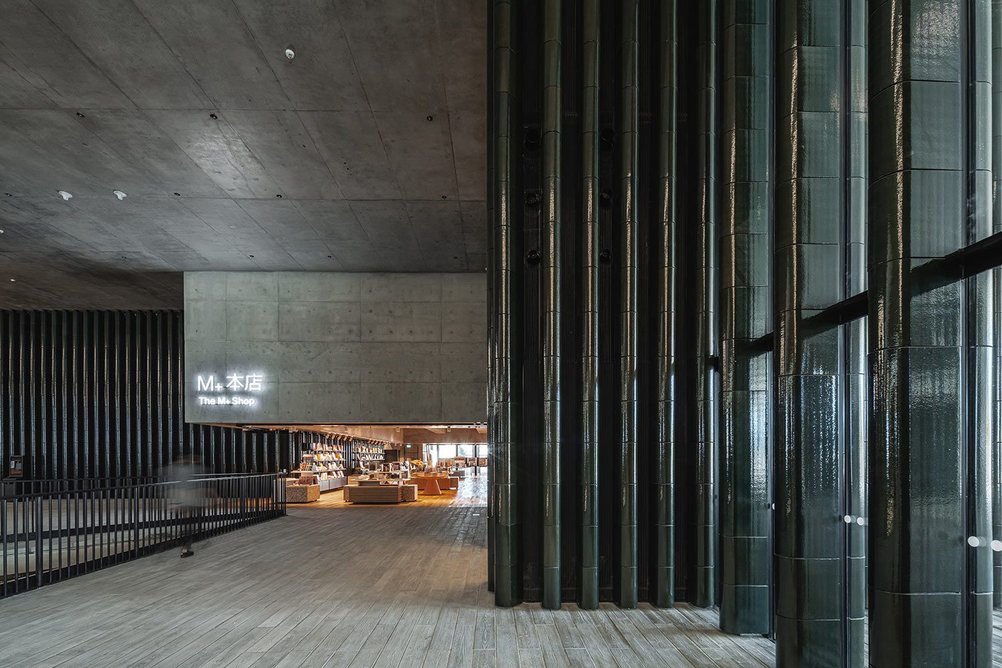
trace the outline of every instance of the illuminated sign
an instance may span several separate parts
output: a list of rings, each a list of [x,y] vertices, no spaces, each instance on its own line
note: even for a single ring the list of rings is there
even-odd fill
[[[199,406],[234,406],[253,407],[258,404],[258,396],[263,392],[265,376],[261,373],[251,373],[245,374],[229,373],[224,375],[208,374],[197,374],[195,378],[196,401]]]

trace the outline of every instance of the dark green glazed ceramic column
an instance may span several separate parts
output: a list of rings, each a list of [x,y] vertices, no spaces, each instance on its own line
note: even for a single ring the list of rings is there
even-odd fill
[[[967,316],[969,320],[965,329],[967,382],[966,434],[968,481],[969,518],[968,522],[971,614],[969,631],[972,637],[970,662],[974,665],[992,666],[992,614],[994,587],[993,576],[994,554],[991,547],[993,522],[991,497],[995,432],[995,355],[993,346],[995,315],[994,273],[986,270],[965,280]],[[965,110],[967,118],[967,217],[965,243],[972,244],[991,236],[993,231],[992,112],[993,75],[992,68],[992,0],[970,0],[967,19],[967,35],[961,38],[962,44],[968,45],[967,89],[969,97]]]
[[[723,188],[720,237],[721,293],[721,426],[720,529],[723,578],[720,605],[720,626],[723,631],[739,634],[766,634],[770,631],[771,521],[770,505],[769,410],[770,403],[769,354],[749,352],[748,343],[770,331],[770,124],[771,16],[769,0],[723,0],[723,80],[722,97]]]
[[[693,298],[697,305],[695,340],[696,408],[695,422],[697,495],[696,502],[696,589],[693,601],[697,606],[708,607],[716,604],[717,495],[716,484],[717,448],[717,373],[712,362],[717,350],[716,302],[717,298],[717,208],[718,204],[717,125],[717,34],[719,27],[718,0],[703,0],[700,15],[700,91],[698,127],[699,156],[698,193],[700,213],[696,238]]]
[[[657,374],[655,476],[655,575],[653,601],[659,607],[671,607],[674,603],[675,561],[674,557],[675,521],[674,514],[676,383],[675,360],[677,348],[679,285],[677,254],[680,236],[676,214],[677,96],[677,9],[675,0],[669,0],[660,4],[659,40],[661,57],[659,142],[658,146],[660,217],[657,234],[656,264],[657,268],[656,299],[657,334],[655,349]]]
[[[599,271],[600,255],[599,232],[599,166],[600,144],[599,110],[600,36],[600,0],[585,0],[583,4],[582,25],[583,81],[582,102],[582,207],[584,222],[583,236],[584,240],[582,277],[582,348],[581,371],[582,393],[581,420],[582,466],[581,487],[581,584],[580,607],[594,610],[599,604],[599,520],[598,504],[599,484],[599,324]]]
[[[996,81],[1002,84],[1002,0],[992,0],[992,115],[992,162],[994,185],[994,196],[992,206],[993,229],[996,234],[1002,232],[1002,85],[995,85]],[[993,463],[992,492],[993,514],[993,540],[1002,541],[1002,269],[994,269],[994,333],[993,342],[995,354],[995,439],[992,451]],[[995,608],[1002,608],[1002,551],[995,551],[993,562],[993,603]]]
[[[561,384],[560,380],[562,324],[561,301],[561,189],[560,185],[561,137],[561,0],[546,0],[544,7],[543,82],[543,210],[542,233],[542,295],[543,437],[542,441],[543,505],[543,607],[557,610],[561,603],[561,567],[560,563],[561,535],[560,519],[561,503],[560,458],[561,442]]]
[[[495,602],[502,606],[517,605],[521,600],[520,532],[517,501],[521,406],[518,393],[521,383],[521,362],[518,358],[517,340],[521,334],[518,309],[521,302],[518,279],[520,265],[516,249],[519,230],[516,210],[520,210],[521,199],[515,191],[519,152],[515,143],[516,115],[515,74],[516,62],[514,5],[506,0],[497,0],[493,3],[492,24],[493,99],[492,118],[493,196],[492,209],[494,313],[490,331],[494,339],[489,346],[494,355],[491,396],[495,402],[492,427],[494,499],[494,568]]]
[[[866,491],[867,397],[867,355],[866,318],[860,318],[842,326],[845,371],[842,398],[844,425],[844,526],[846,541],[846,567],[847,653],[849,666],[865,665],[866,565],[866,535],[867,497]],[[843,230],[845,286],[845,297],[862,293],[866,288],[867,127],[866,62],[867,11],[866,0],[849,0],[843,20],[847,29],[849,45],[844,54],[845,117],[843,123],[844,168],[847,181],[845,215]]]
[[[871,2],[869,35],[870,157],[870,342],[872,389],[869,555],[871,593],[870,666],[953,665],[991,666],[991,558],[986,536],[990,514],[986,476],[988,450],[979,439],[977,399],[983,394],[984,315],[978,301],[983,294],[977,277],[962,281],[912,272],[915,267],[960,248],[982,234],[987,222],[988,151],[990,76],[989,3],[985,0],[927,0],[906,2]]]
[[[620,352],[619,357],[621,417],[619,464],[620,478],[619,520],[620,524],[619,577],[619,606],[626,608],[636,607],[638,602],[638,583],[637,438],[639,430],[638,363],[639,331],[638,320],[639,298],[639,245],[637,237],[637,217],[639,166],[639,32],[639,0],[622,0],[622,11],[620,130],[621,153],[620,268]]]
[[[486,328],[488,341],[487,362],[488,366],[487,401],[486,411],[488,468],[487,473],[487,507],[486,511],[487,531],[487,590],[494,592],[494,555],[495,551],[494,536],[495,527],[494,512],[494,482],[495,426],[496,356],[495,349],[497,338],[494,332],[496,284],[497,275],[493,244],[495,235],[493,229],[495,194],[494,174],[496,141],[493,118],[495,92],[494,71],[495,61],[492,43],[487,52],[487,98],[484,103],[492,111],[487,116],[487,160],[486,205],[488,225],[492,226],[487,230],[487,304],[488,308]],[[493,41],[494,27],[494,7],[492,3],[488,13],[488,34]]]
[[[776,423],[775,428],[775,564],[777,595],[776,626],[778,666],[841,666],[846,660],[844,587],[846,562],[842,494],[843,454],[841,436],[840,382],[843,369],[839,327],[810,328],[804,319],[843,298],[842,235],[845,203],[842,131],[845,102],[843,85],[844,3],[827,0],[778,0],[778,53],[777,178],[775,244]]]

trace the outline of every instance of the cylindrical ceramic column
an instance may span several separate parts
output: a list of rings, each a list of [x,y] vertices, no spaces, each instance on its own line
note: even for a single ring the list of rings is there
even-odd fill
[[[720,520],[722,587],[720,602],[720,626],[723,631],[739,634],[767,634],[771,627],[771,514],[769,437],[770,419],[770,356],[766,353],[749,351],[749,342],[768,333],[770,325],[771,130],[772,15],[769,0],[723,0],[722,91],[723,189],[720,230],[721,407]]]
[[[869,34],[870,159],[870,242],[868,248],[871,298],[869,345],[872,379],[869,550],[870,584],[870,666],[955,665],[991,666],[991,564],[987,472],[990,459],[977,421],[985,388],[984,278],[962,280],[913,272],[914,268],[958,249],[983,235],[988,224],[990,169],[986,120],[990,117],[990,7],[987,0],[944,0],[903,3],[871,2]]]
[[[497,306],[495,300],[497,293],[496,284],[498,275],[494,247],[494,206],[496,197],[494,171],[496,138],[494,124],[495,76],[495,61],[493,43],[487,51],[488,68],[486,105],[492,110],[487,115],[487,166],[486,201],[487,219],[491,227],[487,232],[487,321],[486,325],[488,349],[487,354],[488,373],[486,414],[488,467],[486,472],[487,482],[487,590],[494,593],[495,553],[494,477],[496,442],[495,416],[497,383],[495,317]],[[488,12],[488,33],[493,41],[495,9],[493,3]]]
[[[638,492],[637,441],[639,429],[638,364],[639,344],[639,244],[637,236],[637,221],[639,162],[639,0],[622,0],[622,13],[620,119],[621,190],[620,197],[620,348],[619,359],[621,418],[619,462],[620,482],[619,522],[620,528],[619,572],[619,603],[622,608],[634,608],[638,602]]]
[[[582,22],[583,81],[582,98],[582,210],[583,214],[582,331],[581,382],[582,386],[581,425],[582,454],[581,459],[581,583],[580,606],[586,609],[596,609],[599,602],[599,519],[598,504],[599,482],[599,352],[600,339],[599,296],[599,271],[600,255],[599,232],[599,168],[600,144],[599,112],[601,0],[584,0]]]
[[[865,661],[866,570],[866,503],[867,386],[866,319],[861,318],[842,326],[842,337],[844,372],[842,397],[844,454],[843,463],[843,517],[846,545],[846,631],[848,666],[864,665]],[[843,51],[843,94],[845,101],[842,129],[843,136],[845,187],[845,217],[842,236],[845,297],[858,294],[866,289],[866,228],[867,156],[866,35],[867,15],[866,0],[849,0],[842,17],[849,45]]]
[[[717,371],[713,362],[717,349],[716,303],[717,299],[717,202],[718,198],[717,131],[718,106],[717,101],[717,35],[719,27],[718,0],[703,0],[700,12],[700,92],[698,126],[699,143],[698,190],[700,213],[696,238],[693,298],[696,304],[695,351],[696,409],[695,413],[696,481],[696,586],[694,601],[697,606],[708,607],[716,604],[717,497],[716,480],[717,458]]]
[[[846,297],[842,257],[847,185],[844,136],[847,102],[844,88],[845,4],[828,0],[779,0],[777,87],[777,173],[774,272],[776,397],[775,416],[775,544],[777,665],[782,666],[841,666],[847,658],[845,588],[846,548],[843,515],[843,449],[840,394],[844,355],[839,327],[810,327],[806,318]]]
[[[561,501],[560,457],[561,443],[561,341],[562,335],[561,286],[561,97],[562,93],[561,80],[561,0],[546,0],[544,7],[543,80],[543,209],[542,232],[542,329],[543,411],[542,468],[543,490],[543,607],[558,610],[561,602],[561,528],[560,523]]]
[[[508,0],[494,0],[492,21],[493,79],[493,192],[492,227],[494,254],[494,320],[490,331],[495,338],[491,346],[495,356],[492,395],[496,403],[494,410],[494,482],[495,600],[498,605],[511,606],[521,602],[520,531],[517,502],[521,409],[519,402],[519,391],[521,384],[521,364],[517,342],[521,334],[519,318],[520,291],[518,278],[521,266],[516,250],[519,230],[517,216],[521,200],[516,191],[516,172],[518,165],[518,148],[515,144],[515,102],[516,34],[514,4]]]
[[[993,229],[996,234],[1002,232],[1002,85],[995,86],[994,81],[1002,82],[1002,0],[992,0],[991,8],[992,18],[992,140],[992,167],[994,183],[992,209]],[[993,464],[992,489],[993,523],[993,540],[1002,541],[1002,269],[994,269],[994,334],[993,338],[995,370],[995,437],[992,450]],[[1002,550],[994,551],[993,568],[993,604],[996,609],[1002,608]]]
[[[655,567],[653,601],[656,606],[669,607],[674,604],[675,476],[676,358],[679,314],[679,289],[678,260],[680,232],[677,216],[677,79],[678,48],[677,37],[677,9],[675,0],[669,0],[660,4],[659,38],[661,63],[659,142],[658,146],[660,215],[656,240],[656,301],[657,335],[655,345],[657,396],[655,410],[655,484],[654,497],[655,537]]]
[[[994,593],[994,554],[991,548],[993,517],[992,493],[995,431],[995,353],[993,345],[995,318],[995,284],[993,272],[988,270],[965,280],[967,322],[965,328],[967,391],[966,421],[969,515],[968,521],[970,580],[970,662],[974,665],[992,665],[992,644],[993,630],[991,613]],[[993,188],[992,151],[993,124],[992,111],[993,78],[992,57],[993,32],[991,0],[970,0],[966,18],[967,33],[961,39],[961,45],[971,45],[967,50],[966,77],[969,98],[965,106],[966,122],[967,223],[965,227],[965,242],[970,245],[991,236],[994,229],[992,213]]]

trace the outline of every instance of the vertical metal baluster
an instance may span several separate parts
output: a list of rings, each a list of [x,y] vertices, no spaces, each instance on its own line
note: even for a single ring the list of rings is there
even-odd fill
[[[95,501],[95,492],[92,490],[85,492],[87,499],[87,515],[84,526],[85,534],[85,572],[89,572],[94,558],[94,553],[96,536],[94,532],[95,514],[96,516],[94,505]]]
[[[134,558],[139,556],[140,536],[139,498],[142,487],[138,485],[133,489],[131,502],[132,512],[132,552]]]
[[[19,529],[19,521],[20,499],[16,495],[13,500],[13,541],[14,557],[13,561],[14,567],[14,592],[18,593],[20,590],[19,584],[20,574],[18,545],[19,541],[18,531]]]
[[[68,493],[68,498],[72,506],[72,521],[69,526],[71,530],[68,537],[72,537],[72,549],[68,540],[67,572],[67,576],[72,577],[76,572],[76,567],[79,562],[79,505],[77,495],[74,491]]]
[[[58,504],[59,496],[51,497],[47,498],[46,508],[48,519],[47,524],[48,528],[47,532],[48,536],[47,541],[48,566],[47,571],[50,575],[49,581],[52,582],[51,574],[53,570],[53,555],[52,551],[53,545],[53,532],[52,528],[53,524],[52,519],[53,515],[52,510],[53,499]],[[57,547],[57,560],[60,562],[58,549]],[[57,538],[60,535],[57,529],[56,534]],[[57,506],[57,519],[58,517],[58,505]]]
[[[128,559],[127,538],[127,532],[124,530],[126,525],[124,513],[125,507],[125,500],[124,496],[128,488],[123,486],[117,485],[112,493],[113,499],[113,505],[115,520],[114,546],[115,562],[120,562],[124,559]]]
[[[7,586],[8,580],[8,543],[7,532],[8,524],[7,520],[8,506],[8,501],[4,497],[0,503],[0,507],[2,507],[2,515],[0,515],[0,531],[3,535],[3,595],[5,598],[8,594]]]
[[[137,507],[137,519],[138,525],[137,529],[138,539],[137,543],[139,554],[144,554],[149,527],[148,499],[149,489],[149,485],[143,484],[137,493],[136,505]]]
[[[108,522],[106,515],[106,508],[104,496],[104,491],[99,483],[96,493],[96,502],[97,518],[95,526],[95,543],[98,551],[97,554],[98,568],[103,567],[107,551],[106,543]]]
[[[40,587],[42,583],[43,557],[42,537],[43,523],[43,515],[42,506],[43,496],[39,494],[35,499],[34,507],[35,517],[35,556],[36,586]]]
[[[91,520],[89,524],[89,528],[91,533],[91,557],[92,566],[90,570],[95,570],[100,567],[100,562],[102,554],[102,537],[99,531],[101,524],[101,513],[99,493],[100,485],[96,485],[90,492],[91,500]]]
[[[56,567],[53,568],[51,562],[52,557],[50,551],[50,565],[51,581],[58,581],[63,579],[63,548],[64,540],[63,513],[64,501],[62,493],[58,493],[56,507],[56,523],[55,536],[56,544],[55,548],[56,554]],[[53,539],[53,534],[50,516],[50,543]]]
[[[33,504],[31,503],[32,497],[28,496],[23,499],[22,504],[22,523],[25,547],[24,554],[24,560],[25,590],[30,589],[30,582],[32,566],[31,561],[31,550],[32,542],[30,538],[30,532],[34,524],[33,516],[34,512]]]
[[[119,544],[121,536],[119,520],[119,500],[120,488],[117,484],[110,488],[108,493],[109,501],[109,509],[111,529],[109,533],[109,547],[110,551],[109,558],[112,563],[116,563],[120,561],[120,549]]]

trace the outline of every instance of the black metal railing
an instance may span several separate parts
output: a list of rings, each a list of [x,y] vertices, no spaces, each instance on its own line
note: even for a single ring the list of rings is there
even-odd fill
[[[0,480],[0,497],[12,497],[36,494],[55,494],[67,492],[84,491],[100,489],[111,487],[124,487],[162,482],[162,479],[154,476],[144,476],[142,477],[105,478],[28,479],[6,479]]]
[[[159,482],[152,479],[47,481],[29,481],[5,488],[0,498],[0,534],[2,538],[2,588],[0,598],[137,558],[180,544],[185,535],[192,534],[198,540],[285,514],[285,485],[278,474],[241,475],[207,476],[188,482]]]

